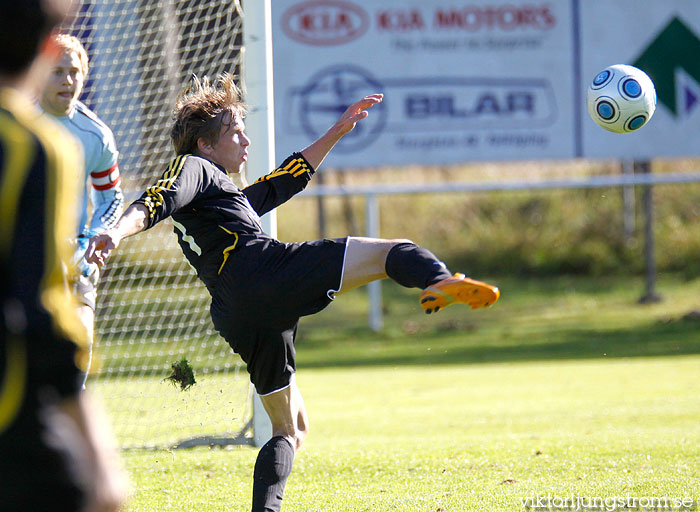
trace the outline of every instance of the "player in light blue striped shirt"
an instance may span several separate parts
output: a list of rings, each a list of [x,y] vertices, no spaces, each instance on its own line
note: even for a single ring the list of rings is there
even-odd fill
[[[82,147],[85,163],[83,196],[79,202],[79,224],[76,228],[76,250],[73,258],[79,270],[78,276],[73,288],[80,305],[79,314],[90,335],[90,346],[92,346],[95,306],[99,273],[97,265],[88,263],[83,257],[89,238],[113,226],[121,216],[124,200],[120,184],[120,176],[118,164],[118,152],[112,131],[98,116],[79,100],[89,68],[88,55],[80,40],[71,35],[59,34],[52,36],[61,53],[42,92],[38,105],[45,113],[57,120],[75,136]],[[92,213],[88,217],[88,202],[92,202]],[[89,359],[86,363],[86,378],[90,363]]]

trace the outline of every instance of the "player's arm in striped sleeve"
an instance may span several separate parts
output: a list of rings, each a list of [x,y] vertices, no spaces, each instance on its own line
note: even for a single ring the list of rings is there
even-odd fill
[[[202,189],[203,179],[201,164],[194,159],[188,159],[188,155],[180,155],[174,159],[160,179],[154,184],[146,189],[142,195],[128,207],[115,226],[91,238],[85,254],[86,261],[103,265],[110,253],[117,248],[122,239],[133,235],[152,227],[192,201]]]
[[[203,172],[198,159],[190,159],[188,155],[180,155],[173,159],[161,178],[153,185],[147,188],[142,195],[134,204],[142,204],[148,211],[148,216],[146,220],[146,229],[165,219],[194,200],[198,193],[202,190],[203,178]]]
[[[84,255],[90,237],[105,231],[115,225],[123,213],[124,197],[121,188],[121,180],[118,162],[118,151],[111,131],[107,131],[101,145],[99,158],[89,173],[89,194],[93,208],[93,212],[89,223],[77,237],[73,260],[77,265],[79,272],[86,277],[92,274],[98,268],[85,262]]]
[[[276,169],[271,173],[260,178],[254,183],[243,190],[253,208],[259,215],[263,215],[280,205],[305,188],[314,173],[314,169],[308,163],[301,153],[294,153],[289,157]]]
[[[252,185],[243,190],[252,206],[259,215],[263,215],[286,201],[305,187],[313,174],[333,148],[343,137],[355,128],[356,123],[368,116],[367,109],[382,101],[383,94],[372,94],[365,97],[349,106],[327,132],[302,151],[291,156],[277,169],[270,174],[261,178]]]
[[[105,137],[99,162],[96,170],[90,171],[90,196],[94,208],[90,224],[90,233],[99,233],[115,225],[123,212],[124,198],[121,188],[121,180],[118,162],[118,153],[113,136],[109,131],[109,136]]]

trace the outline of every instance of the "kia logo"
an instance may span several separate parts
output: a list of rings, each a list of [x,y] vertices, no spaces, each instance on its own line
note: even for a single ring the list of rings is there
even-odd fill
[[[341,45],[361,37],[367,31],[369,24],[369,16],[363,9],[351,3],[339,0],[310,0],[296,5],[287,10],[282,19],[282,28],[289,37],[301,43],[320,46]]]

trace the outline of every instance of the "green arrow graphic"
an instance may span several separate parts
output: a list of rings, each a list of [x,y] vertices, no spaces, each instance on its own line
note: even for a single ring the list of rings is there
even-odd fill
[[[633,63],[633,65],[643,70],[650,76],[656,87],[658,101],[663,104],[676,116],[678,115],[677,107],[675,77],[675,69],[681,68],[696,81],[700,84],[700,38],[689,29],[678,17],[674,17],[668,24]]]

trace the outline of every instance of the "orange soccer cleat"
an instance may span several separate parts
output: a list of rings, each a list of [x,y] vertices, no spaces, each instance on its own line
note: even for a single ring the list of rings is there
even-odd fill
[[[427,314],[436,312],[454,303],[463,303],[468,305],[473,309],[490,306],[498,300],[500,293],[498,288],[479,281],[473,280],[460,273],[456,273],[451,277],[442,280],[424,289],[420,296],[420,304]]]

